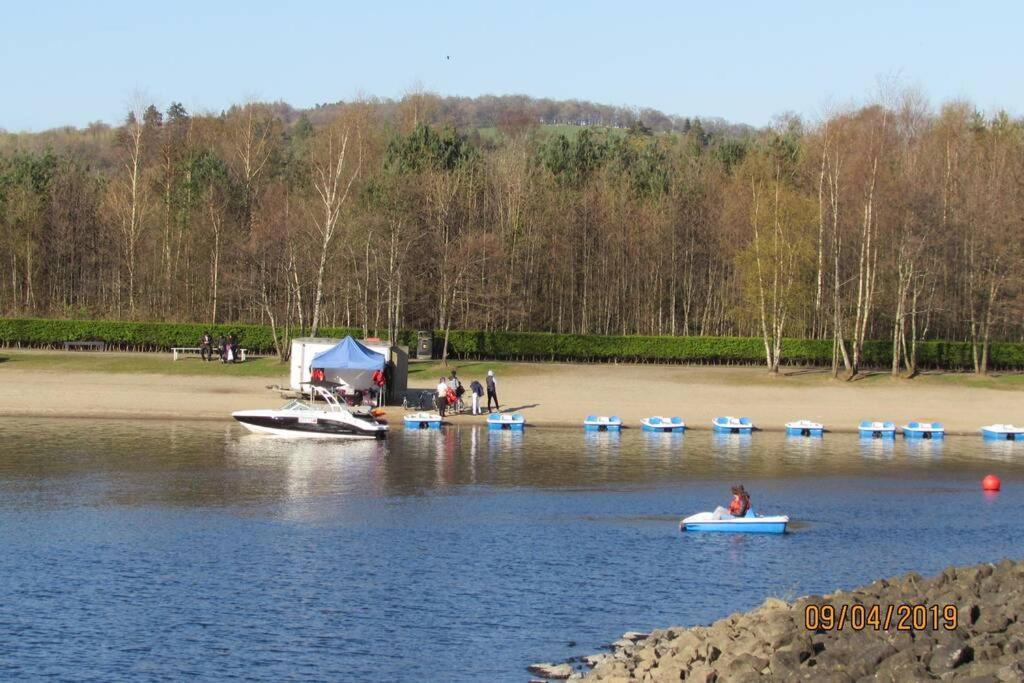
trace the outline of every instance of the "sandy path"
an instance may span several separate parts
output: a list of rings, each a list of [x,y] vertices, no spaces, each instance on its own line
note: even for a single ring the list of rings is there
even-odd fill
[[[230,419],[230,411],[252,408],[275,407],[282,403],[277,393],[268,391],[265,386],[274,382],[266,378],[217,378],[144,374],[112,374],[88,372],[53,373],[5,370],[0,375],[0,416],[13,416],[181,419]]]
[[[634,426],[647,415],[682,415],[690,428],[707,428],[714,415],[748,415],[762,429],[780,429],[786,421],[803,418],[819,421],[834,431],[853,431],[860,419],[888,419],[901,424],[912,419],[943,421],[951,433],[975,434],[981,425],[997,422],[1024,424],[1024,391],[965,387],[924,378],[911,381],[882,379],[870,382],[840,382],[818,375],[768,378],[763,371],[750,368],[700,368],[669,366],[517,364],[498,376],[502,409],[522,412],[531,424],[578,427],[587,414],[616,414]],[[262,377],[247,378],[77,372],[32,372],[10,368],[0,370],[0,416],[55,416],[224,420],[233,410],[280,406],[281,395],[265,387],[287,380]],[[452,422],[471,423],[483,419],[458,415]],[[394,423],[402,409],[389,410]]]

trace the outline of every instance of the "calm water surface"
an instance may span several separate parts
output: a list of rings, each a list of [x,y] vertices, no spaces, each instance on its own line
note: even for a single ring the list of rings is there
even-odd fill
[[[519,436],[470,428],[392,434],[388,443],[304,443],[249,436],[233,425],[100,421],[0,421],[0,677],[111,681],[177,678],[291,680],[526,680],[526,664],[592,652],[626,630],[705,622],[757,605],[769,594],[786,598],[850,587],[909,570],[932,573],[945,566],[1024,555],[1017,528],[1024,509],[1024,443],[987,445],[979,438],[949,438],[946,443],[884,444],[836,434],[815,442],[762,433],[752,437],[626,433],[619,436],[537,428]],[[794,532],[781,537],[679,534],[679,517],[727,503],[729,484],[744,482],[759,512],[790,514]],[[990,471],[1003,477],[1004,492],[992,497],[981,493],[978,480]]]

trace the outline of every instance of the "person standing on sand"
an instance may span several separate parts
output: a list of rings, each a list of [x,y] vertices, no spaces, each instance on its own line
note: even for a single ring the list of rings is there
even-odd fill
[[[441,418],[445,418],[446,409],[448,401],[447,398],[449,388],[444,377],[441,377],[436,388],[436,394],[435,401],[438,412]]]
[[[480,400],[484,392],[483,387],[478,380],[473,380],[470,385],[470,389],[472,397],[472,415],[481,415]]]
[[[488,370],[486,379],[487,401],[487,408],[488,412],[491,412],[491,401],[494,401],[495,410],[500,411],[500,407],[498,400],[496,386],[496,379],[493,370]]]

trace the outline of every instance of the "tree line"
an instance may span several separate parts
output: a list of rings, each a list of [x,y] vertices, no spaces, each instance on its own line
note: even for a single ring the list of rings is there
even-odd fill
[[[858,374],[867,340],[889,340],[894,374],[915,374],[919,341],[931,339],[970,341],[975,372],[986,372],[991,341],[1021,341],[1024,210],[1024,124],[1001,112],[988,117],[960,100],[933,109],[911,91],[808,122],[790,116],[754,133],[704,127],[698,119],[661,133],[636,116],[622,127],[580,126],[569,130],[539,126],[533,109],[507,107],[495,131],[443,123],[443,100],[420,92],[393,104],[370,101],[335,105],[315,116],[283,116],[280,106],[250,102],[219,114],[193,114],[181,107],[135,106],[120,126],[0,137],[0,310],[6,314],[269,324],[282,355],[288,338],[336,325],[388,332],[414,328],[607,334],[753,336],[762,339],[767,368],[778,371],[785,336],[831,340],[833,373]]]

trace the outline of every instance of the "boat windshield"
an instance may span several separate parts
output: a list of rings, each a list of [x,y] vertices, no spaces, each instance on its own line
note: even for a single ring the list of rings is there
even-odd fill
[[[346,412],[351,413],[332,393],[322,387],[316,386],[311,386],[310,391],[311,395],[309,400],[300,400],[296,399],[291,401],[284,406],[281,410],[298,411]]]

